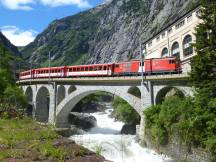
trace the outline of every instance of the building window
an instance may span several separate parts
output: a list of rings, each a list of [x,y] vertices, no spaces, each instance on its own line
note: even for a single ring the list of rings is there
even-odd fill
[[[161,57],[164,57],[168,56],[168,50],[165,46],[165,48],[163,48],[161,55]]]
[[[165,36],[165,32],[162,33],[162,38],[166,37]]]
[[[192,36],[190,35],[186,35],[183,41],[183,52],[184,56],[188,56],[192,54],[193,54],[192,40]]]
[[[178,42],[174,42],[171,49],[171,55],[177,58],[178,60],[180,57],[180,52],[179,43]]]
[[[177,29],[178,29],[184,25],[185,24],[185,20],[182,20],[182,21],[178,23],[175,27]]]
[[[160,41],[160,37],[159,35],[156,39],[157,42]]]
[[[172,28],[168,29],[168,34],[171,34],[172,32]]]
[[[187,17],[187,22],[190,22],[192,19],[192,14]]]
[[[148,47],[151,47],[152,46],[152,42],[151,40],[148,44]]]

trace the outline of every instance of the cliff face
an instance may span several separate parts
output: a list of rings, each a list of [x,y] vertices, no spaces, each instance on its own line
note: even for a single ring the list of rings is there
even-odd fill
[[[140,37],[143,42],[177,19],[198,4],[198,0],[136,0],[136,2],[133,0],[109,0],[101,5],[84,12],[58,20],[53,21],[42,33],[38,35],[34,42],[25,47],[22,51],[24,58],[31,62],[36,63],[43,66],[47,66],[48,62],[48,53],[51,52],[52,60],[52,66],[59,65],[79,64],[90,63],[103,63],[120,61],[138,57],[137,51],[139,47],[139,41]]]

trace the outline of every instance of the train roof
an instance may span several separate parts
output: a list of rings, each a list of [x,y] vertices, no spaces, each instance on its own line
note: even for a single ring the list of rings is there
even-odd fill
[[[80,65],[76,65],[66,66],[69,67],[75,67],[80,66],[81,67],[94,66],[101,66],[108,65],[112,65],[114,63],[106,63],[102,64],[94,64]]]
[[[171,56],[169,57],[157,58],[153,58],[143,59],[146,60],[150,60],[155,59],[153,60],[157,59],[159,60],[162,59],[175,59],[176,57]],[[115,64],[126,63],[134,61],[140,61],[140,59],[132,59],[134,60],[124,61],[123,61],[115,63]]]

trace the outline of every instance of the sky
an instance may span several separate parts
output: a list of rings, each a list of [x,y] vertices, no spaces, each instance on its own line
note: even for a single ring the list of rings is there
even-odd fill
[[[0,0],[0,30],[14,45],[19,46],[24,46],[28,44],[33,41],[38,34],[45,30],[48,25],[54,20],[78,13],[78,12],[86,10],[96,6],[100,4],[106,0]]]

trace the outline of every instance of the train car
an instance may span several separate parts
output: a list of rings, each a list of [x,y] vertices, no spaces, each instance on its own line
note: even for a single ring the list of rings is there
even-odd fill
[[[115,76],[122,75],[138,75],[138,73],[140,66],[140,60],[131,60],[133,61],[124,62],[116,63],[114,64],[113,75],[117,75]]]
[[[35,69],[34,73],[33,78],[50,78],[48,77],[55,78],[62,77],[66,77],[66,72],[65,74],[66,68],[67,67],[53,67],[49,68],[43,68]]]
[[[85,65],[73,66],[68,66],[66,72],[66,76],[69,77],[74,77],[91,76],[111,76],[112,74],[113,64],[93,64],[89,65]]]
[[[162,73],[160,74],[171,73],[177,73],[181,72],[181,69],[180,64],[175,57],[168,57],[166,58],[158,58],[146,59],[144,62],[144,73],[147,74],[157,74]],[[141,72],[141,70],[138,71]]]

